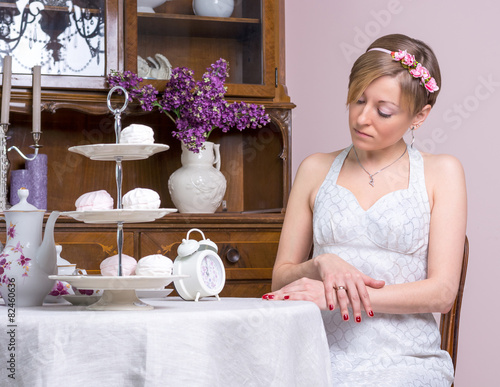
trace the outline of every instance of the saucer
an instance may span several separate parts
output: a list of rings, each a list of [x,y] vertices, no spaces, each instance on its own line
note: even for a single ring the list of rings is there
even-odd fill
[[[63,295],[62,297],[66,300],[68,301],[75,306],[86,306],[91,305],[97,302],[101,297],[100,295],[95,296],[77,295]]]

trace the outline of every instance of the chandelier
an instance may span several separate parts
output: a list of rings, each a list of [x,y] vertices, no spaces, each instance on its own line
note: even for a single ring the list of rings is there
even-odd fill
[[[8,55],[13,57],[12,69],[14,73],[20,73],[29,74],[34,65],[41,65],[43,74],[98,76],[105,76],[104,59],[105,37],[104,33],[105,17],[105,0],[0,0],[0,54],[2,58]]]

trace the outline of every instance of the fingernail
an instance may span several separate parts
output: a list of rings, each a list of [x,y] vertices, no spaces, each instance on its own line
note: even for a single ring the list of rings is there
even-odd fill
[[[270,299],[274,299],[274,295],[270,294],[272,295],[268,295],[269,300]]]
[[[369,314],[370,317],[373,317],[374,315],[373,311],[370,310],[368,314]]]
[[[269,299],[269,296],[266,294],[262,296],[262,299],[267,299],[265,300]]]
[[[284,298],[286,300],[290,298],[290,296],[289,295],[285,295]]]
[[[361,321],[361,317],[360,316],[356,316],[356,319],[355,319],[357,323],[360,323]]]
[[[331,304],[330,303],[329,308],[331,311],[334,309],[334,306]]]
[[[343,317],[343,318],[346,322],[349,318],[348,314],[344,314]]]

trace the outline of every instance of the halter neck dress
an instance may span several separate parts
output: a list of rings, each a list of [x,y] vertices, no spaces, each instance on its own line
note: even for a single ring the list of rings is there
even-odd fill
[[[408,188],[388,193],[366,210],[360,206],[355,196],[347,189],[337,184],[338,176],[352,145],[337,156],[317,194],[313,212],[314,256],[326,253],[335,253],[364,273],[376,279],[382,279],[389,285],[422,280],[426,278],[430,215],[430,207],[425,184],[423,158],[418,150],[408,147],[410,174]],[[453,365],[449,353],[440,349],[440,335],[436,321],[431,313],[419,314],[389,314],[377,313],[370,319],[363,311],[361,324],[354,322],[352,317],[347,321],[343,321],[339,308],[322,313],[330,350],[334,386],[356,387],[361,386],[396,387],[405,386],[451,386],[454,374]]]

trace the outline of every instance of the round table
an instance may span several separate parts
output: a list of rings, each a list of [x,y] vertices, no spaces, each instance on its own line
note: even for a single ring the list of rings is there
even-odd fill
[[[46,304],[41,307],[17,308],[14,325],[7,322],[7,307],[0,307],[0,318],[5,328],[0,336],[2,376],[12,352],[5,350],[14,332],[15,381],[3,376],[1,385],[30,386],[107,386],[180,386],[184,387],[215,386],[331,386],[331,372],[329,352],[320,311],[314,303],[299,301],[271,301],[247,298],[206,298],[196,302],[184,301],[173,296],[162,299],[144,300],[155,307],[149,311],[89,311],[83,307],[66,304]]]

